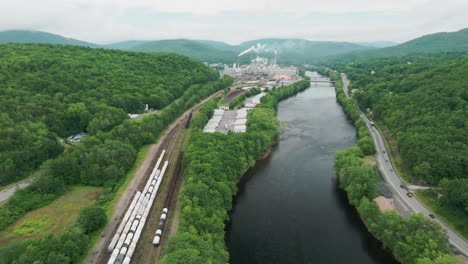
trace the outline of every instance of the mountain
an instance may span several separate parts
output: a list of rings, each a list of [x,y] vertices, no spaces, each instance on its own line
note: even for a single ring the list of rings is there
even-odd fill
[[[68,38],[58,35],[50,33],[40,31],[20,30],[9,30],[0,32],[0,43],[45,43],[67,45],[85,46],[92,47],[98,47],[99,45],[83,41],[77,40],[72,38]]]
[[[274,55],[273,50],[278,49],[278,64],[297,64],[308,63],[315,58],[340,54],[352,51],[367,50],[372,48],[356,44],[344,42],[333,42],[311,41],[303,39],[260,39],[244,42],[238,45],[230,45],[221,41],[201,40],[176,39],[172,40],[163,40],[148,42],[142,44],[131,48],[132,51],[153,52],[159,51],[179,53],[201,61],[211,62],[230,63],[237,62],[239,53],[249,48],[258,44],[266,46],[259,51],[258,55],[271,59]],[[244,64],[257,55],[254,51],[241,57],[240,62]]]
[[[394,42],[390,41],[376,41],[372,42],[356,42],[355,44],[361,45],[364,46],[378,48],[382,48],[394,46],[398,45],[399,43]]]
[[[205,40],[195,40],[198,42],[209,45],[217,49],[222,50],[236,50],[239,48],[236,46],[234,46],[221,41]]]
[[[272,58],[275,47],[278,51],[278,63],[283,64],[297,64],[310,63],[319,58],[328,56],[332,56],[349,52],[373,49],[373,48],[352,43],[344,42],[315,41],[311,41],[303,39],[276,39],[272,38],[268,39],[261,39],[244,42],[238,46],[243,50],[255,45],[260,44],[265,45],[265,49],[259,55]]]
[[[378,49],[367,51],[352,52],[344,55],[327,58],[326,61],[345,62],[351,62],[373,58],[398,57],[411,55],[436,53],[445,52],[464,51],[468,52],[468,28],[467,28],[454,32],[442,32],[423,36],[395,46]]]
[[[136,40],[127,40],[129,41],[124,41],[110,44],[104,45],[102,45],[106,48],[115,49],[125,50],[129,50],[135,47],[143,44],[150,41]]]
[[[442,32],[423,36],[396,46],[382,49],[378,52],[379,54],[390,55],[406,55],[412,53],[420,53],[441,52],[453,50],[468,49],[468,28],[466,28],[456,32]]]
[[[131,48],[132,51],[149,52],[171,52],[176,53],[187,56],[193,58],[197,60],[209,62],[219,62],[230,63],[234,61],[236,57],[237,53],[231,50],[224,50],[218,49],[208,44],[198,41],[194,40],[182,39],[175,39],[171,40],[166,40],[152,41],[144,43],[135,47]]]

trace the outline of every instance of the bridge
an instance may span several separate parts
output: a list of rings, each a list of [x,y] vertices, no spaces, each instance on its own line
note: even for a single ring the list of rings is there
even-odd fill
[[[336,82],[334,81],[330,81],[329,78],[317,77],[312,77],[310,81],[312,84],[312,82],[316,84],[315,85],[316,87],[318,83],[329,83],[330,85],[330,87],[334,87]]]

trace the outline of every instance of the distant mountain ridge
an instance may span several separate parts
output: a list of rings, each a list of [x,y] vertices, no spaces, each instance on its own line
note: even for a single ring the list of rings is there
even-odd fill
[[[230,63],[234,61],[237,54],[235,51],[229,50],[224,50],[213,47],[214,44],[206,44],[202,41],[191,40],[187,39],[173,39],[171,40],[166,40],[150,41],[134,47],[130,49],[131,51],[148,52],[171,52],[176,53],[190,57],[197,60],[204,61],[211,63],[220,62],[226,63]]]
[[[394,42],[384,41],[355,43],[347,42],[313,41],[302,39],[266,38],[247,41],[237,45],[231,45],[222,41],[206,40],[174,39],[150,41],[140,40],[132,40],[103,45],[95,44],[41,31],[19,30],[11,30],[0,32],[0,43],[12,42],[23,43],[44,43],[85,46],[96,48],[118,49],[130,51],[149,52],[171,52],[181,54],[203,62],[214,63],[234,63],[238,61],[237,54],[259,43],[266,46],[258,54],[263,57],[272,58],[274,49],[278,49],[278,63],[283,64],[293,64],[314,63],[326,61],[353,61],[361,59],[397,56],[405,56],[409,54],[439,52],[447,52],[457,50],[468,50],[468,28],[455,32],[443,32],[423,36],[398,45]],[[246,63],[257,54],[251,53],[240,58],[240,63]]]
[[[39,31],[21,30],[9,30],[0,32],[0,43],[45,43],[67,45],[85,46],[92,47],[98,47],[99,45],[71,38],[67,38],[59,35],[46,32]]]
[[[403,43],[395,46],[378,49],[367,51],[359,51],[337,56],[331,60],[338,61],[355,61],[363,59],[378,58],[401,56],[406,56],[412,54],[424,54],[445,52],[460,51],[466,50],[468,53],[468,28],[467,28],[454,32],[442,32],[426,35]]]
[[[394,46],[399,45],[399,43],[390,41],[375,41],[371,42],[352,42],[359,45],[371,47],[378,48],[382,48]]]
[[[125,41],[114,43],[103,45],[105,48],[116,49],[127,50],[131,49],[135,47],[151,41],[139,40],[127,40],[129,41]]]

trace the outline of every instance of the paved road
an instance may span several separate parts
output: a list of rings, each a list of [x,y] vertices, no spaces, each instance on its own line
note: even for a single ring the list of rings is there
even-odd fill
[[[31,184],[33,180],[32,177],[30,177],[28,178],[23,180],[12,186],[1,191],[0,192],[0,204],[6,201],[17,191],[21,189],[25,188]]]
[[[394,170],[388,156],[388,151],[385,146],[382,135],[380,133],[375,127],[372,127],[370,122],[366,116],[361,113],[361,116],[366,123],[371,132],[371,134],[375,143],[377,152],[376,157],[377,166],[378,166],[385,180],[390,187],[394,195],[396,195],[399,200],[403,201],[410,210],[416,213],[422,213],[427,216],[432,213],[415,197],[408,197],[406,190],[399,187],[404,183]],[[435,217],[434,221],[438,222],[446,230],[449,237],[449,243],[461,253],[467,257],[468,257],[468,243],[460,236],[442,221]],[[342,75],[343,84],[345,93],[347,94],[347,86],[350,85],[346,75]]]

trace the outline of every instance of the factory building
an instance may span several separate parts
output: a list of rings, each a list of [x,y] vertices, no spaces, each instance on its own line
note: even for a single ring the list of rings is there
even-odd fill
[[[240,76],[244,74],[263,74],[273,76],[282,77],[280,78],[290,79],[294,76],[299,76],[299,71],[297,67],[281,67],[277,65],[277,51],[275,48],[274,53],[274,58],[270,64],[267,58],[263,58],[258,56],[252,60],[249,65],[242,65],[234,63],[232,68],[225,64],[222,74],[225,74],[233,76]],[[257,44],[257,47],[253,46],[250,48],[240,53],[237,57],[240,57],[250,52],[259,52],[266,47],[265,45]]]

